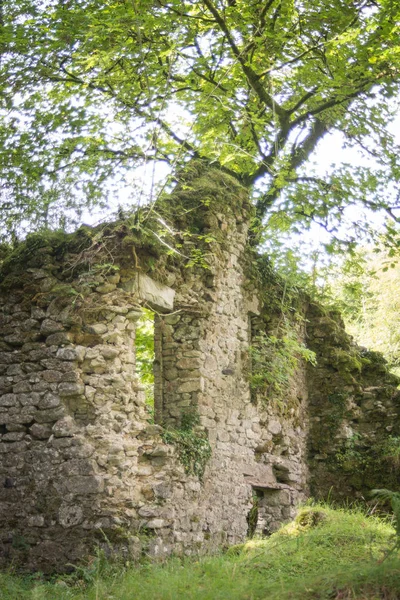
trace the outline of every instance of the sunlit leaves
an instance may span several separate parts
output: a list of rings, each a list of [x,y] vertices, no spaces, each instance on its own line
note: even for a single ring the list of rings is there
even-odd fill
[[[287,212],[292,223],[314,219],[340,220],[344,205],[360,200],[374,209],[376,198],[390,177],[398,178],[395,145],[386,130],[398,89],[399,27],[400,10],[392,0],[353,2],[318,0],[234,0],[97,0],[66,2],[59,0],[4,0],[3,5],[4,26],[1,35],[0,97],[3,122],[4,155],[0,160],[0,173],[17,205],[39,206],[42,192],[51,189],[54,204],[58,193],[74,198],[76,206],[105,200],[110,181],[120,185],[129,171],[153,161],[168,161],[173,168],[195,154],[221,164],[249,186],[258,184],[267,201],[259,203],[259,217],[272,208]],[[320,139],[332,128],[343,131],[350,143],[374,150],[379,167],[374,176],[337,172],[322,183],[305,182],[302,168],[316,149]]]

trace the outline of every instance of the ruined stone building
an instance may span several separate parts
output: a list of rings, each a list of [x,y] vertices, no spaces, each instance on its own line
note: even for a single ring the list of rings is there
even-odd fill
[[[294,515],[296,504],[310,496],[354,497],[377,485],[396,486],[398,473],[387,449],[400,435],[398,382],[378,355],[354,347],[337,314],[324,311],[303,295],[289,291],[248,244],[252,210],[247,193],[232,177],[195,164],[166,201],[127,220],[96,228],[83,227],[74,234],[32,235],[3,262],[0,298],[0,552],[2,564],[22,563],[25,568],[49,571],[77,563],[98,544],[136,558],[143,552],[159,557],[209,551],[243,541],[249,532],[268,534]],[[146,405],[145,394],[136,369],[136,328],[144,306],[154,311],[154,423]]]

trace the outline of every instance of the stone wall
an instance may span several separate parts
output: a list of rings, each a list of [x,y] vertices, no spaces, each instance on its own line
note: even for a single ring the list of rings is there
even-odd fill
[[[311,476],[310,484],[312,496],[319,498],[329,498],[339,501],[347,499],[370,499],[369,493],[372,489],[384,487],[395,490],[399,490],[400,422],[400,380],[389,372],[385,361],[381,355],[355,345],[350,336],[346,334],[340,314],[324,310],[315,304],[310,304],[307,314],[307,328],[308,344],[317,354],[317,366],[308,368],[309,409],[310,427],[309,441],[309,461]]]
[[[80,560],[97,542],[138,557],[143,550],[154,556],[176,553],[204,552],[245,539],[248,528],[247,518],[255,493],[272,499],[262,517],[262,531],[271,531],[293,514],[295,502],[306,493],[306,470],[304,466],[304,435],[297,418],[282,418],[274,405],[257,405],[251,397],[247,369],[251,333],[249,314],[260,313],[261,305],[244,274],[250,206],[246,193],[234,180],[217,172],[211,178],[200,171],[165,204],[165,220],[172,205],[176,230],[189,227],[182,219],[186,207],[191,207],[190,226],[197,247],[203,243],[202,264],[187,268],[188,260],[159,249],[146,239],[146,232],[134,233],[122,223],[94,231],[84,229],[66,240],[31,238],[3,267],[1,306],[2,331],[0,418],[1,437],[0,504],[2,562],[18,561],[29,567],[50,571]],[[156,424],[149,424],[143,393],[135,372],[135,326],[142,306],[149,306],[157,312],[155,327],[155,398]],[[200,436],[206,434],[213,450],[203,480],[185,471],[175,446],[164,442],[163,427],[179,428],[184,414],[198,414]],[[193,240],[183,241],[181,255],[192,252]]]
[[[356,380],[344,381],[332,358],[345,335],[339,325],[337,340],[315,307],[309,309],[306,323],[306,300],[299,297],[283,318],[291,320],[300,344],[308,339],[318,355],[318,368],[307,370],[302,360],[296,360],[278,397],[272,389],[253,390],[251,349],[258,334],[270,335],[281,320],[286,287],[270,274],[254,276],[255,253],[247,246],[251,209],[246,191],[233,178],[194,162],[171,197],[147,213],[96,229],[84,228],[72,235],[32,236],[3,264],[0,300],[1,313],[0,372],[0,564],[22,564],[25,569],[56,570],[78,562],[98,545],[137,559],[143,551],[154,557],[209,551],[244,540],[248,532],[269,533],[294,515],[296,504],[308,495],[310,451],[311,481],[323,480],[322,491],[330,485],[326,432],[320,428],[325,415],[325,383],[328,395],[355,388]],[[150,423],[142,387],[136,374],[135,328],[143,306],[155,310],[155,423]],[[165,431],[181,432],[186,417],[195,417],[191,435],[211,444],[211,455],[202,478],[192,472]],[[375,392],[363,388],[365,407],[371,406],[368,424],[376,417]],[[387,379],[392,397],[395,381]],[[331,339],[329,354],[322,340]]]

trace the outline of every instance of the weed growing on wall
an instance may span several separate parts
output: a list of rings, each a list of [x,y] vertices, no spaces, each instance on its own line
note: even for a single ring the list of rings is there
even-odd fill
[[[193,412],[183,413],[180,428],[167,429],[163,432],[162,436],[165,443],[174,445],[177,450],[179,460],[183,465],[187,474],[195,475],[202,481],[206,466],[211,456],[211,447],[206,432],[199,428],[199,418],[197,414]]]
[[[336,452],[335,457],[336,464],[344,471],[364,471],[371,461],[369,453],[362,446],[362,436],[356,432],[346,441],[343,447],[342,447]]]
[[[346,411],[347,404],[349,396],[348,392],[337,391],[327,395],[327,400],[329,403],[329,412],[326,416],[325,421],[326,426],[329,427],[331,431],[337,430],[341,423],[345,415]]]
[[[388,463],[393,471],[400,472],[400,437],[396,436],[389,436],[382,445],[382,456],[384,460]]]
[[[289,281],[282,277],[273,270],[269,259],[266,255],[249,256],[249,265],[261,298],[264,310],[260,318],[252,318],[252,342],[249,349],[251,361],[250,378],[250,386],[253,398],[260,396],[265,398],[273,397],[278,403],[282,403],[289,390],[292,379],[301,359],[314,365],[316,364],[316,355],[299,340],[299,334],[304,320],[302,302],[302,296],[297,286],[298,282],[294,280]]]
[[[315,353],[298,341],[296,332],[291,325],[285,322],[280,326],[279,334],[271,335],[261,330],[257,333],[250,348],[250,354],[252,361],[252,368],[250,378],[250,384],[253,394],[273,395],[277,400],[282,400],[290,387],[290,382],[301,359],[316,365]]]

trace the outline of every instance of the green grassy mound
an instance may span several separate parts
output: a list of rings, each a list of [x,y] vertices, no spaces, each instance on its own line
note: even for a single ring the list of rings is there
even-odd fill
[[[359,510],[336,510],[319,505],[302,508],[295,520],[267,539],[252,540],[242,545],[231,548],[223,555],[199,559],[171,559],[162,565],[146,564],[137,567],[112,565],[100,556],[69,578],[59,578],[47,583],[39,578],[20,578],[11,574],[0,574],[0,600],[212,600],[273,600],[298,599],[373,600],[377,599],[394,600],[400,598],[400,554],[393,552],[388,555],[394,544],[394,528],[376,517],[368,517]]]

